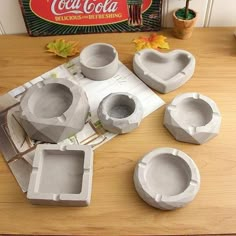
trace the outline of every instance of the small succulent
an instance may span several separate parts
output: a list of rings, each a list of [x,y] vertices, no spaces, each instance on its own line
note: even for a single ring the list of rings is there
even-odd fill
[[[189,6],[190,0],[185,0],[185,7],[181,9],[180,9],[176,12],[176,16],[180,19],[186,20],[190,20],[194,18],[196,15],[194,11],[193,13],[193,11],[189,9]]]

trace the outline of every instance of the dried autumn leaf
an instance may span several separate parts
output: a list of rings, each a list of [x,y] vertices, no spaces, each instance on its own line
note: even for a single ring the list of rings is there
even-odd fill
[[[136,51],[138,51],[147,48],[151,48],[156,49],[160,48],[161,49],[169,49],[169,46],[168,42],[165,41],[167,38],[162,35],[152,34],[148,37],[146,36],[142,36],[133,40],[133,44],[134,42],[136,46]]]
[[[67,41],[63,39],[56,39],[55,41],[48,43],[46,47],[47,47],[47,51],[50,52],[54,53],[54,54],[64,58],[67,58],[68,56],[72,56],[77,54],[78,52],[79,54],[78,43],[74,41]]]

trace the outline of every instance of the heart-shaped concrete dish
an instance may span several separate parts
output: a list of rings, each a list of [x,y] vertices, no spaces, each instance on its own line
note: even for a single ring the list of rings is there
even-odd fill
[[[186,51],[182,50],[174,50],[170,52],[166,53],[161,53],[153,49],[145,49],[136,53],[133,60],[133,67],[134,71],[141,80],[149,86],[154,89],[161,93],[167,93],[173,91],[181,86],[191,78],[194,72],[195,66],[195,60],[194,56],[190,53]]]

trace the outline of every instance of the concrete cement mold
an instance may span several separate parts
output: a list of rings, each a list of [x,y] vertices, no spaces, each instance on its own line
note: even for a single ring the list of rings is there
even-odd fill
[[[29,137],[35,140],[52,143],[57,143],[73,135],[82,129],[88,116],[89,106],[87,96],[81,87],[79,87],[77,83],[67,79],[58,79],[52,78],[40,82],[29,88],[21,100],[20,105],[20,113],[21,123]]]
[[[103,127],[110,132],[118,134],[128,133],[132,131],[139,126],[143,116],[143,108],[141,103],[133,94],[122,92],[124,93],[112,93],[107,96],[103,99],[99,105],[98,110],[98,117]]]
[[[133,67],[134,71],[139,78],[145,83],[152,88],[156,90],[161,93],[167,93],[172,91],[178,88],[188,81],[192,76],[194,72],[195,68],[195,60],[194,56],[190,53],[186,51],[182,50],[174,50],[168,53],[162,53],[157,51],[153,49],[145,49],[136,53],[133,60]]]
[[[33,163],[33,170],[31,174],[27,197],[31,202],[33,204],[57,205],[74,206],[85,206],[89,205],[91,197],[93,166],[93,152],[90,146],[76,145],[61,146],[56,144],[43,144],[37,146]]]
[[[171,148],[158,148],[147,154],[137,163],[134,174],[134,182],[136,190],[141,198],[146,202],[152,206],[164,210],[173,210],[184,206],[193,200],[198,192],[200,187],[200,175],[197,167],[193,160],[185,153],[179,150]]]
[[[115,75],[118,70],[118,54],[116,50],[112,45],[103,43],[96,43],[88,46],[83,49],[80,54],[81,72],[88,78],[94,80],[99,80],[99,81],[108,79]]]
[[[167,107],[165,112],[164,119],[164,125],[175,138],[175,139],[179,141],[197,144],[202,144],[206,142],[214,137],[219,133],[221,122],[221,115],[219,110],[215,102],[208,97],[198,93],[186,93],[176,97]]]

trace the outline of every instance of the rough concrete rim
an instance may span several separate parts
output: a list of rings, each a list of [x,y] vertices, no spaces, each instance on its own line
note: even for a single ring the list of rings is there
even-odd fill
[[[162,148],[158,148],[153,150],[145,155],[140,159],[136,165],[134,173],[134,182],[135,188],[140,197],[147,203],[152,206],[159,209],[164,210],[173,210],[184,206],[189,203],[194,199],[200,188],[200,174],[198,168],[193,160],[185,153],[175,148],[164,147]],[[183,160],[189,168],[191,172],[191,179],[188,187],[183,192],[173,196],[162,195],[153,191],[153,190],[148,187],[147,181],[145,176],[147,171],[148,163],[158,156],[164,154],[170,154],[179,158]]]
[[[98,117],[102,124],[105,129],[113,133],[127,133],[131,132],[138,127],[143,117],[143,108],[141,103],[138,98],[134,95],[126,92],[118,92],[116,93],[112,93],[103,98],[103,99],[100,103],[98,109]],[[107,109],[106,104],[113,96],[124,96],[133,101],[135,105],[135,109],[134,109],[133,113],[126,117],[121,119],[112,117],[109,115]],[[135,126],[130,129],[129,130],[129,126],[133,125],[136,124]],[[115,131],[113,130],[117,130],[117,132]]]
[[[60,122],[64,119],[60,119],[60,117],[65,116],[65,117],[70,116],[73,112],[78,101],[81,95],[82,94],[77,92],[79,91],[84,93],[84,92],[81,87],[79,87],[77,83],[76,83],[71,80],[60,78],[54,79],[56,78],[51,78],[40,82],[29,88],[25,95],[23,97],[20,103],[20,105],[22,112],[22,116],[24,116],[29,120],[37,120],[37,122],[41,122],[48,125],[52,125],[58,122],[59,121]],[[64,86],[68,88],[72,94],[73,98],[73,101],[69,108],[59,117],[45,118],[36,117],[30,110],[27,104],[27,103],[30,98],[34,93],[37,88],[40,88],[45,85],[49,85],[50,84],[59,84]]]
[[[108,79],[112,77],[117,72],[118,68],[118,63],[119,65],[118,58],[118,53],[114,46],[110,45],[112,44],[102,43],[93,43],[83,48],[80,54],[80,58],[81,70],[84,75],[90,79],[99,81]],[[91,66],[87,65],[86,61],[87,57],[86,55],[93,47],[97,47],[96,46],[106,47],[112,50],[114,57],[112,61],[111,61],[107,64],[103,66]]]
[[[87,118],[89,110],[89,106],[87,96],[84,90],[75,82],[71,80],[62,78],[50,78],[36,84],[29,88],[22,98],[20,104],[20,114],[21,120],[22,125],[29,136],[34,139],[39,140],[46,142],[51,142],[56,143],[66,138],[72,134],[70,129],[73,129],[74,134],[81,130],[83,127]],[[72,95],[72,102],[68,108],[62,114],[51,117],[50,118],[40,117],[33,113],[30,108],[28,102],[33,95],[36,90],[43,87],[51,84],[58,85],[63,85]],[[78,124],[74,126],[73,119],[74,114],[80,112],[81,115],[80,118],[80,122],[76,123]],[[64,127],[65,129],[60,133],[52,129],[55,127]],[[45,128],[43,132],[39,129],[43,127],[50,127],[50,132],[45,130]],[[45,136],[46,132],[50,135]],[[38,131],[33,133],[32,130]],[[69,129],[66,128],[69,127]]]
[[[156,90],[161,93],[168,93],[178,88],[187,82],[193,75],[195,68],[195,57],[189,52],[185,50],[182,50],[178,49],[165,53],[159,52],[153,49],[144,49],[136,53],[133,59],[133,68],[138,77],[145,83],[152,88]],[[184,68],[174,76],[168,80],[164,80],[157,75],[150,72],[146,69],[142,63],[142,56],[145,54],[155,54],[161,57],[171,57],[177,54],[181,54],[186,56],[190,61],[186,67]]]
[[[27,198],[34,204],[58,205],[81,206],[85,206],[89,205],[91,198],[92,185],[93,167],[93,152],[91,147],[87,145],[73,145],[43,144],[39,144],[36,149],[35,156],[32,167],[33,169],[30,177],[30,181],[27,194]],[[83,164],[83,170],[84,172],[82,180],[82,187],[81,192],[77,194],[69,193],[62,193],[58,194],[50,193],[43,193],[35,191],[35,187],[39,178],[41,178],[40,169],[42,169],[42,163],[43,151],[48,150],[52,151],[53,150],[64,152],[69,151],[84,151],[85,154]]]
[[[207,136],[211,137],[210,136],[212,131],[210,131],[216,127],[220,128],[221,122],[221,114],[215,102],[210,98],[206,96],[199,93],[194,92],[192,93],[187,93],[181,94],[175,97],[172,101],[166,108],[164,119],[164,124],[165,126],[178,141],[178,138],[174,135],[173,134],[168,126],[169,125],[167,121],[167,114],[169,115],[175,125],[176,128],[180,128],[181,129],[188,134],[191,138],[196,137],[197,134],[203,132],[205,133],[205,138],[201,140],[200,139],[202,138],[196,140],[196,144],[201,144],[209,140]],[[198,99],[208,104],[212,111],[212,119],[206,124],[202,126],[196,127],[188,126],[184,126],[177,121],[175,117],[175,112],[176,106],[180,104],[187,98],[192,98],[197,100]],[[193,142],[189,140],[190,144],[191,143]],[[188,142],[187,140],[183,142]]]

